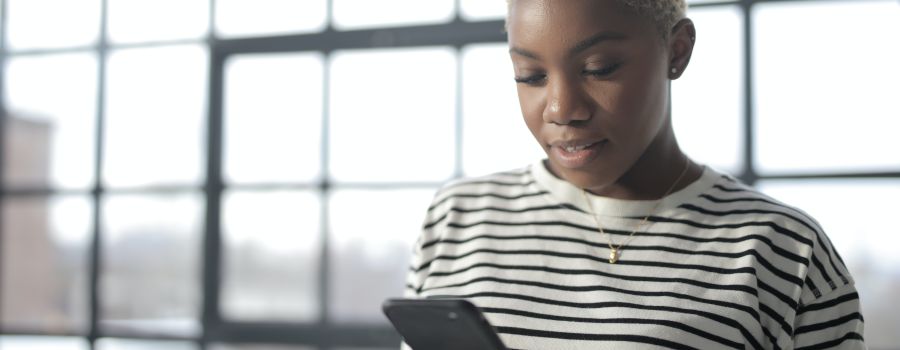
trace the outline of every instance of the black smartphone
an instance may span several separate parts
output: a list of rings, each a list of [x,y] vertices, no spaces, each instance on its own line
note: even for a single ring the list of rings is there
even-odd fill
[[[400,334],[406,344],[414,350],[507,350],[495,331],[476,306],[464,299],[388,299],[383,303],[382,310]]]

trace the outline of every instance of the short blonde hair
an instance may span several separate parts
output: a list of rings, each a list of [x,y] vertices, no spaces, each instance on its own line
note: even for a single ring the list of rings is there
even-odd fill
[[[651,20],[663,38],[667,38],[675,25],[682,19],[686,17],[687,5],[686,0],[614,0],[632,10],[637,14]],[[509,10],[514,0],[507,0]]]
[[[687,5],[686,0],[615,0],[620,3],[634,10],[636,13],[649,19],[655,24],[664,38],[668,37],[673,27],[682,19],[686,18]]]

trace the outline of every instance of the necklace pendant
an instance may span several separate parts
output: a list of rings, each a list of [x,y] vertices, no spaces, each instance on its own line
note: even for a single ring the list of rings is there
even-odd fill
[[[617,249],[613,248],[610,250],[609,259],[609,263],[611,264],[615,264],[618,260],[619,257],[619,253]]]

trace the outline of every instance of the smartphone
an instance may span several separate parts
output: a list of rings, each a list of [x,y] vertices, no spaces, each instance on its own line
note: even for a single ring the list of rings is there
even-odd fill
[[[476,306],[464,299],[388,299],[383,303],[382,310],[400,334],[406,344],[414,350],[507,350],[495,331]]]

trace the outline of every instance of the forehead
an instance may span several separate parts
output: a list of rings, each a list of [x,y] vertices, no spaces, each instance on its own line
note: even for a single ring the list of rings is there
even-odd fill
[[[655,32],[651,22],[637,15],[616,0],[512,0],[510,4],[507,28],[510,43],[517,46],[531,44],[542,45],[550,43],[566,45],[571,45],[589,36],[606,31],[619,33],[630,38],[647,36]]]

